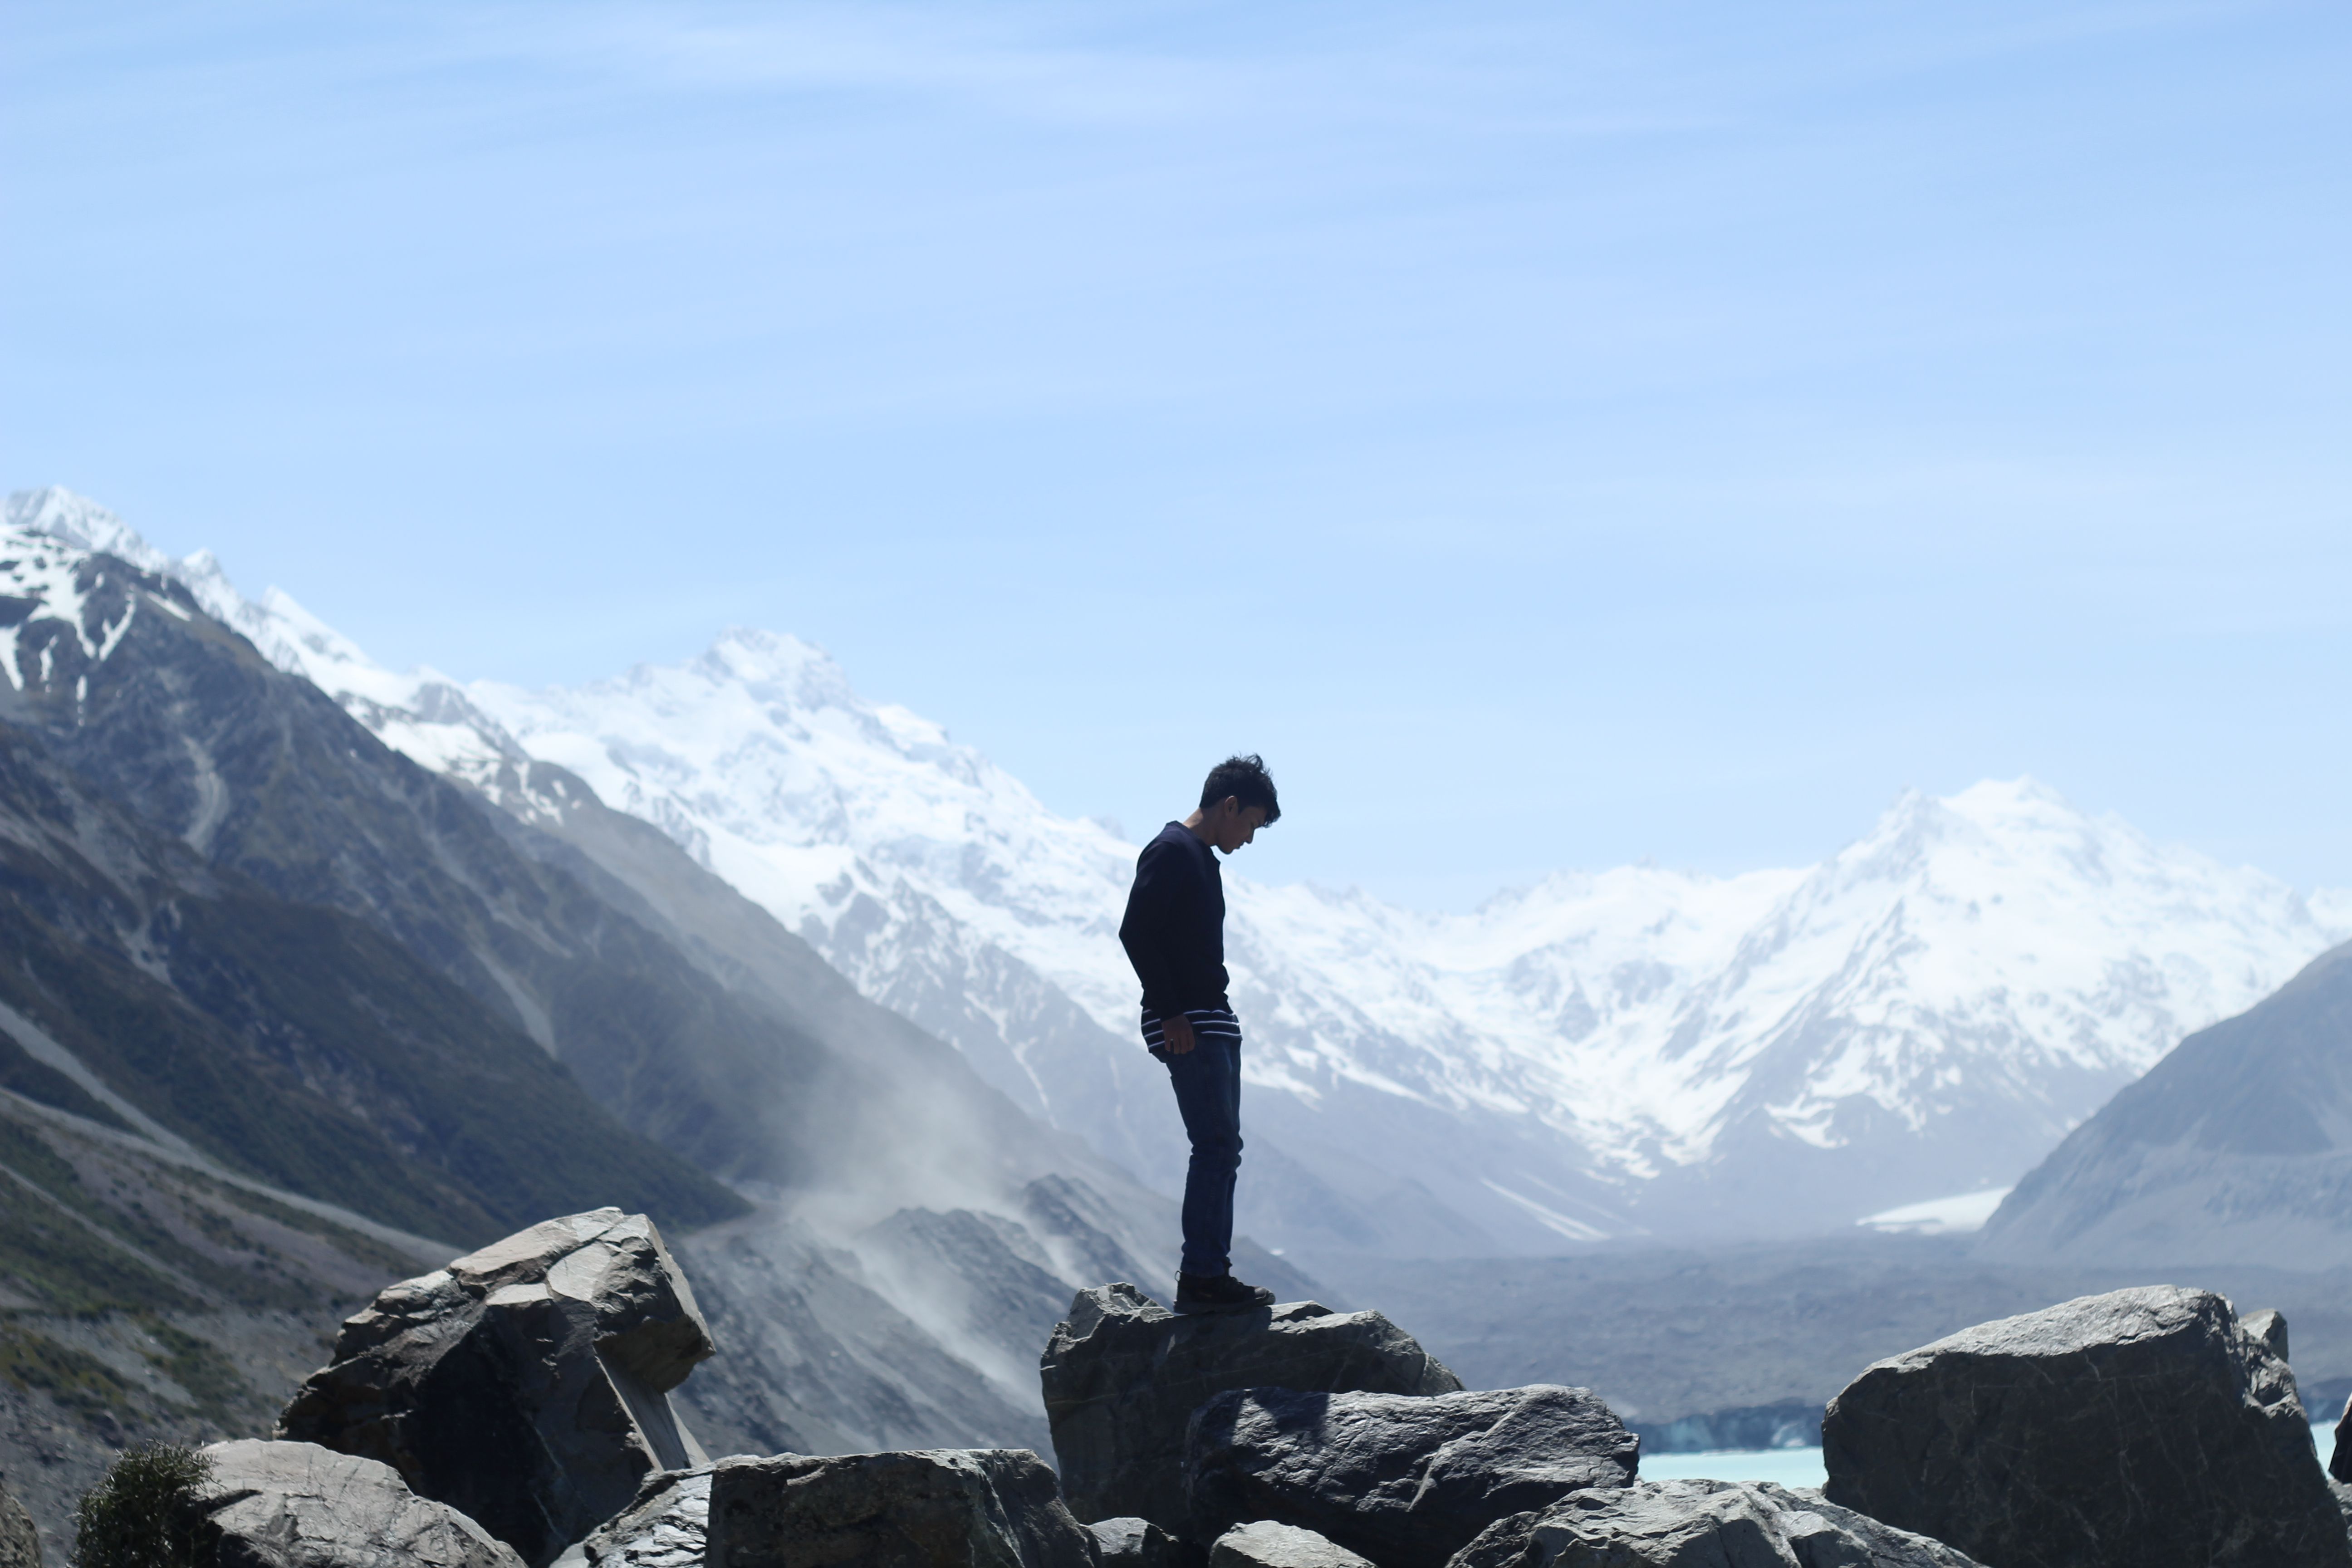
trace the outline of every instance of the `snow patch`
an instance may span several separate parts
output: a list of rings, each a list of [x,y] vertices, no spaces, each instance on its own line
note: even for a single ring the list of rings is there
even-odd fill
[[[2003,1186],[1898,1206],[1857,1220],[1856,1225],[1883,1232],[1932,1235],[1967,1233],[1980,1230],[2013,1188]]]

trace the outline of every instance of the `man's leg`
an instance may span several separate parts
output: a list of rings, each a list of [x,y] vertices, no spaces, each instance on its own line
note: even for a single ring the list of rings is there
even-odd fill
[[[1185,1274],[1206,1278],[1224,1275],[1229,1270],[1234,1192],[1243,1145],[1239,1131],[1239,1042],[1203,1035],[1190,1053],[1164,1056],[1192,1149],[1182,1208],[1183,1248],[1181,1268]]]

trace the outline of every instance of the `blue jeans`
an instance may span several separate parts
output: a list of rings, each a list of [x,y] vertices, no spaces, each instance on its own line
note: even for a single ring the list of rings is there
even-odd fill
[[[1240,1040],[1197,1034],[1193,1050],[1179,1056],[1154,1052],[1167,1065],[1192,1149],[1181,1213],[1183,1238],[1181,1269],[1190,1275],[1214,1277],[1229,1272],[1234,1192],[1243,1143],[1239,1130]]]

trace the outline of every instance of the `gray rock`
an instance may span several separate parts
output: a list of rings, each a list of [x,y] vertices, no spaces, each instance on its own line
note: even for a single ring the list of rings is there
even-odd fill
[[[1188,1431],[1185,1465],[1195,1539],[1213,1540],[1237,1521],[1268,1520],[1306,1527],[1393,1568],[1438,1568],[1497,1519],[1547,1506],[1573,1491],[1626,1486],[1634,1479],[1639,1443],[1599,1397],[1586,1390],[1542,1384],[1524,1388],[1431,1396],[1253,1389],[1218,1394],[1199,1407]]]
[[[7,1489],[4,1482],[0,1482],[0,1568],[41,1568],[42,1559],[37,1529],[26,1510]]]
[[[1830,1403],[1823,1425],[1828,1499],[1901,1527],[1936,1537],[2003,1568],[2341,1568],[2352,1562],[2344,1524],[2317,1463],[2290,1370],[2212,1293],[2161,1285],[2115,1291],[1980,1325],[1872,1366]]]
[[[203,1559],[219,1568],[522,1568],[516,1552],[455,1508],[417,1496],[388,1465],[302,1442],[241,1440],[215,1444],[205,1449],[214,1463],[213,1482],[200,1502],[204,1512],[197,1530]]]
[[[1095,1537],[1101,1568],[1192,1568],[1202,1561],[1198,1548],[1181,1541],[1143,1518],[1122,1517],[1095,1522],[1085,1527]]]
[[[2329,1473],[2334,1479],[2340,1482],[2352,1483],[2352,1397],[2347,1397],[2347,1404],[2335,1426],[2333,1449],[2329,1462]]]
[[[391,1464],[418,1494],[457,1507],[537,1566],[627,1506],[646,1475],[697,1464],[706,1458],[671,1411],[666,1394],[714,1348],[691,1291],[649,1219],[608,1208],[545,1222],[421,1277],[386,1288],[371,1307],[344,1322],[331,1364],[308,1379],[283,1413],[278,1434]]]
[[[651,1479],[627,1510],[562,1555],[560,1568],[1097,1568],[1097,1543],[1061,1502],[1053,1474],[1034,1454],[1018,1449],[932,1449],[828,1457],[737,1457]]]
[[[1761,1483],[1687,1479],[1576,1493],[1544,1510],[1500,1521],[1454,1558],[1450,1568],[1978,1568],[1970,1558],[1941,1543],[1825,1501],[1819,1493]],[[2020,1558],[2020,1568],[2039,1559]]]
[[[2282,1363],[2291,1363],[2287,1321],[2283,1313],[2274,1309],[2263,1309],[2244,1315],[2241,1320],[2242,1325],[2250,1335],[2264,1343],[2270,1353]]]
[[[1209,1568],[1375,1568],[1371,1562],[1307,1529],[1270,1521],[1256,1521],[1234,1527],[1217,1538],[1209,1554]]]
[[[1189,1531],[1183,1472],[1184,1434],[1192,1411],[1215,1394],[1234,1389],[1275,1386],[1309,1392],[1362,1392],[1433,1395],[1460,1391],[1460,1380],[1376,1310],[1340,1314],[1307,1301],[1245,1313],[1179,1317],[1152,1301],[1130,1284],[1118,1283],[1079,1292],[1066,1321],[1056,1326],[1041,1360],[1041,1383],[1065,1493],[1078,1519],[1140,1516],[1181,1537]]]
[[[708,1465],[687,1470],[658,1473],[646,1481],[629,1507],[560,1554],[551,1568],[697,1568],[715,1559],[709,1550],[709,1504],[716,1465]]]

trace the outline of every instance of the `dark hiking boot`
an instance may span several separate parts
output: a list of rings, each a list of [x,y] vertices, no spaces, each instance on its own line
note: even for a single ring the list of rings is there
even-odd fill
[[[1233,1278],[1230,1273],[1218,1276],[1201,1276],[1180,1272],[1174,1311],[1186,1314],[1248,1311],[1275,1304],[1275,1295],[1270,1289],[1248,1286]]]

